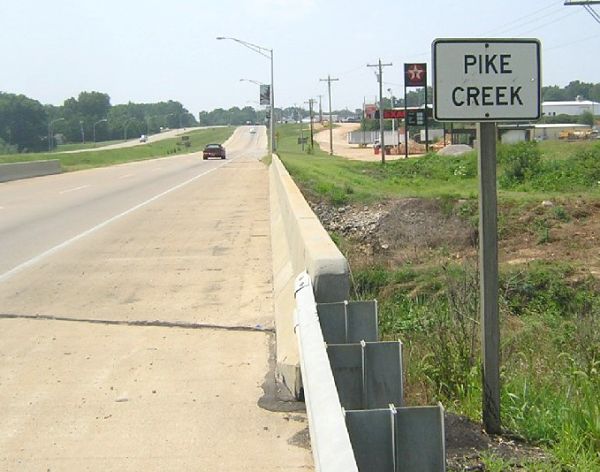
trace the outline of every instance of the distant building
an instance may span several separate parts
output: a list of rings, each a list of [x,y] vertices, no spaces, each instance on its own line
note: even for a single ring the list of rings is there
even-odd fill
[[[573,116],[578,116],[586,112],[590,112],[594,115],[600,114],[600,103],[579,98],[574,101],[546,101],[542,103],[542,116],[555,116],[563,114]]]
[[[561,138],[561,134],[570,132],[573,133],[591,129],[590,125],[578,124],[536,124],[534,127],[534,139],[539,140],[556,140]]]

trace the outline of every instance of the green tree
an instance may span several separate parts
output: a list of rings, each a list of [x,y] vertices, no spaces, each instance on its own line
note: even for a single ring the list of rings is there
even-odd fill
[[[590,126],[594,126],[595,122],[594,115],[589,111],[584,111],[580,116],[579,114],[577,122],[580,124],[585,124]]]
[[[48,114],[41,103],[26,96],[0,92],[0,138],[10,145],[16,145],[19,152],[34,151],[38,151],[44,149],[47,145]]]

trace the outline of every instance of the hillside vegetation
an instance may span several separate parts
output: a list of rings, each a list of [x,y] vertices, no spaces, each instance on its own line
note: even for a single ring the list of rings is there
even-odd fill
[[[498,147],[500,284],[502,376],[502,419],[509,438],[517,437],[548,449],[551,460],[513,463],[492,455],[481,456],[491,471],[523,467],[529,470],[600,470],[600,259],[597,246],[600,235],[600,142],[572,143],[543,142]],[[439,400],[450,410],[480,422],[481,410],[477,252],[478,194],[476,154],[472,153],[459,157],[426,156],[382,164],[344,160],[319,151],[301,152],[296,140],[298,129],[283,126],[280,130],[280,157],[351,264],[354,298],[379,300],[380,329],[385,338],[403,340],[407,372],[406,383],[407,404],[429,404]],[[369,216],[369,224],[360,222]]]

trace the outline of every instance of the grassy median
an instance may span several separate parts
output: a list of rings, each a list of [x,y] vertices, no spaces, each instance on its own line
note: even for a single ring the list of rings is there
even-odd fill
[[[207,143],[222,143],[231,136],[235,128],[231,127],[222,127],[197,130],[186,133],[181,136],[188,136],[187,141],[179,137],[127,148],[89,151],[77,153],[61,153],[57,152],[47,153],[35,153],[4,155],[0,155],[0,163],[8,163],[52,159],[58,159],[64,171],[69,171],[108,166],[122,163],[201,151]]]

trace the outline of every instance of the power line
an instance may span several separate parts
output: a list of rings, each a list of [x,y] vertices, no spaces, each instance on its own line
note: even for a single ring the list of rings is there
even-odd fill
[[[545,46],[544,51],[548,51],[558,49],[582,42],[599,37],[600,33],[597,33],[597,34],[585,37],[580,39],[565,43],[556,45],[557,46],[546,47]]]
[[[522,32],[519,34],[528,34],[532,32],[548,26],[557,22],[561,21],[570,16],[571,16],[577,12],[575,11],[568,14],[562,16],[553,20],[531,29]]]
[[[508,22],[502,26],[483,34],[483,36],[493,34],[501,34],[512,30],[517,29],[530,23],[535,22],[553,15],[563,10],[560,7],[544,15],[539,16],[538,14],[548,9],[557,7],[562,4],[562,0],[557,5],[556,1],[551,4]],[[529,20],[533,15],[535,18]]]
[[[600,24],[600,15],[593,9],[591,5],[586,4],[584,5],[583,5],[586,10],[594,19],[594,20]]]

